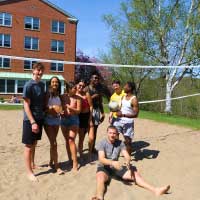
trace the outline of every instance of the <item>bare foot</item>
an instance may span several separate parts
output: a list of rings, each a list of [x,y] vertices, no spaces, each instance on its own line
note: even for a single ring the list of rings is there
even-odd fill
[[[42,167],[34,164],[33,166],[32,164],[32,169],[42,169]]]
[[[39,182],[39,181],[35,175],[33,174],[28,174],[28,179],[31,181],[35,182]]]
[[[58,175],[62,175],[65,174],[63,170],[59,168],[57,168],[57,173]]]
[[[155,192],[156,196],[159,196],[163,194],[166,194],[170,188],[170,185],[167,186],[158,188],[157,187]]]

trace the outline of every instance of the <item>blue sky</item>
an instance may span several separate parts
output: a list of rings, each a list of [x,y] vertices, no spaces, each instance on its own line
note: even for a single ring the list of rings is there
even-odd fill
[[[105,14],[111,14],[116,15],[119,13],[121,0],[48,0],[65,10],[79,19],[77,35],[77,48],[83,51],[86,55],[93,56],[98,56],[99,50],[107,52],[109,43],[110,30],[102,20],[102,16]]]

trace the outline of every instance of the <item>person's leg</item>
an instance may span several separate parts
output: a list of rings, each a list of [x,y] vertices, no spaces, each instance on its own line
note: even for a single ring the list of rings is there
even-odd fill
[[[71,126],[69,132],[69,145],[72,158],[73,162],[73,170],[76,171],[78,170],[78,166],[77,155],[77,150],[75,142],[75,139],[78,131],[78,127],[76,126]]]
[[[35,140],[32,145],[31,150],[31,158],[32,168],[35,169],[39,168],[40,167],[36,165],[35,162],[35,149],[37,144],[37,140]]]
[[[97,133],[98,125],[94,125],[94,139],[92,147],[92,152],[95,153],[96,153],[96,151],[95,146]]]
[[[32,165],[32,149],[33,145],[30,145],[26,144],[24,150],[25,165],[26,167],[27,173],[29,180],[34,181],[38,181],[38,180],[35,176],[33,172]]]
[[[146,182],[142,177],[137,170],[133,169],[132,170],[128,170],[123,176],[122,179],[126,180],[130,180],[135,181],[136,185],[137,185],[154,193],[154,194],[158,196],[163,194],[167,193],[167,192],[170,188],[170,186],[169,185],[164,187],[155,187]]]
[[[79,149],[80,158],[83,159],[83,145],[85,137],[85,130],[86,132],[85,128],[79,128],[78,134],[79,134],[78,151]]]
[[[63,126],[61,126],[61,128],[63,135],[64,136],[66,145],[65,145],[68,156],[68,158],[71,164],[72,161],[72,158],[69,145],[69,129],[67,127]]]
[[[58,163],[58,159],[57,144],[57,140],[56,140],[59,128],[59,126],[57,125],[53,125],[51,126],[47,125],[46,127],[45,125],[45,130],[47,134],[50,144],[50,154],[53,162],[55,166],[55,168],[58,173],[59,174],[63,174],[63,172],[60,168]]]
[[[92,155],[94,143],[94,126],[92,125],[93,126],[89,126],[88,129],[88,135],[89,139],[88,143],[89,153],[89,162],[92,161]]]
[[[132,141],[130,137],[124,136],[124,140],[126,140],[124,142],[126,146],[126,148],[130,156],[131,156],[132,150]]]
[[[103,171],[99,171],[98,173],[97,171],[96,178],[96,198],[99,199],[103,200],[105,191],[105,184],[108,180],[109,179],[108,175],[104,172]]]

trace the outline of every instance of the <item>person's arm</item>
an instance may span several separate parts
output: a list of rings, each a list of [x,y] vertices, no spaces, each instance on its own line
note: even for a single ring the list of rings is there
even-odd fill
[[[131,158],[127,150],[125,149],[123,149],[122,152],[122,154],[124,157],[126,164],[126,165],[129,169],[130,167]]]
[[[79,114],[81,111],[81,99],[79,98],[76,99],[77,103],[77,107],[75,108],[72,107],[68,104],[66,104],[66,106],[68,109],[76,114]]]
[[[104,110],[103,105],[103,100],[102,95],[99,96],[100,100],[100,104],[99,107],[100,105],[99,109],[100,107],[101,117],[101,122],[103,122],[105,118]]]
[[[87,93],[86,91],[86,96],[90,109],[90,114],[89,123],[93,122],[92,121],[92,116],[93,108],[93,104],[91,96],[88,91]]]
[[[32,131],[35,133],[38,133],[39,132],[39,128],[32,114],[30,107],[30,99],[26,98],[24,98],[24,110],[29,120],[32,127]]]
[[[122,167],[121,166],[119,162],[118,161],[114,161],[106,158],[105,156],[105,152],[100,150],[101,151],[98,151],[99,162],[103,164],[104,165],[109,165],[109,166],[114,168],[118,170]]]

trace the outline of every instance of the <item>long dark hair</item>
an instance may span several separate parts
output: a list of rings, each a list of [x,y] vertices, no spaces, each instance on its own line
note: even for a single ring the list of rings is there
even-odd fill
[[[73,81],[68,81],[70,82],[66,82],[65,87],[66,85],[66,92],[69,93],[69,89],[71,89],[75,87],[76,85],[77,84]]]
[[[51,79],[49,81],[48,87],[48,91],[51,97],[52,96],[60,96],[61,92],[61,82],[57,76],[55,76],[51,77]],[[51,86],[51,83],[52,79],[53,79],[56,78],[58,82],[58,88],[56,92],[54,91],[53,90]]]

